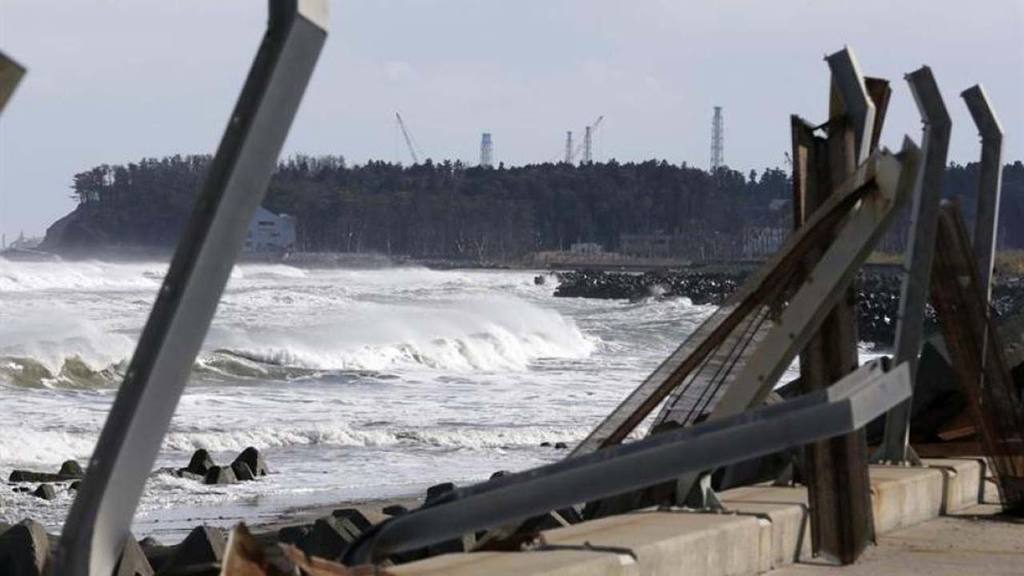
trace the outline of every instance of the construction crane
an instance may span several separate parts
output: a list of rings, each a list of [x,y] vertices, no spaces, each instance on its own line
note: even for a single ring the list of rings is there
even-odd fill
[[[592,138],[597,129],[603,121],[604,117],[602,114],[590,125],[585,127],[583,142],[579,142],[573,147],[571,143],[571,133],[567,133],[567,144],[564,154],[559,154],[552,158],[549,162],[555,162],[560,158],[564,158],[565,163],[572,163],[579,156],[581,151],[583,151],[583,162],[590,162],[592,159]]]
[[[415,147],[412,139],[400,114],[397,111],[395,114],[398,126],[401,131],[414,164],[418,164],[419,162]]]

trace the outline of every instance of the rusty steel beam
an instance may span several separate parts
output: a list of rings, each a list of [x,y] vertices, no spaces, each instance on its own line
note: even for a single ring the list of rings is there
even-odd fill
[[[91,458],[86,475],[69,512],[55,556],[53,573],[63,576],[110,576],[130,535],[131,522],[161,444],[244,240],[251,219],[260,202],[327,35],[327,0],[270,0],[267,29],[151,312]]]
[[[1012,513],[1024,516],[1024,403],[1008,369],[999,335],[989,315],[977,265],[960,211],[956,205],[945,202],[940,211],[935,267],[931,280],[931,297],[955,370],[984,449],[982,455],[990,457],[1005,509]]]

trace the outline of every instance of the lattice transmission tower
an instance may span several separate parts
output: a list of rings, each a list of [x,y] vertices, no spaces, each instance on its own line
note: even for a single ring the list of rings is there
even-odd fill
[[[712,123],[711,150],[711,155],[710,166],[712,173],[724,165],[724,130],[722,112],[722,107],[715,105]]]

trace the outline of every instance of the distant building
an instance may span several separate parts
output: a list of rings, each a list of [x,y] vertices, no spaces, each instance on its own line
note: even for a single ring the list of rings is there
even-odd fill
[[[790,231],[781,227],[747,227],[743,229],[742,248],[742,254],[745,259],[763,259],[777,252],[785,241]]]
[[[583,242],[579,243],[573,243],[570,247],[570,252],[574,254],[583,254],[588,255],[599,254],[603,252],[603,248],[600,244],[591,242]]]
[[[669,257],[672,253],[672,237],[664,234],[621,234],[619,240],[619,252],[632,256],[649,257]]]
[[[259,206],[250,224],[244,248],[244,252],[255,253],[272,253],[289,252],[295,249],[296,234],[294,217],[285,214],[277,215]]]

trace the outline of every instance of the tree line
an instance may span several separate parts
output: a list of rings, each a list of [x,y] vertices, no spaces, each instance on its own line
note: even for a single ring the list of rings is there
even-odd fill
[[[279,162],[262,205],[269,210],[296,216],[298,249],[306,251],[366,252],[485,261],[510,261],[538,251],[569,249],[574,242],[594,242],[611,251],[618,248],[622,234],[714,235],[737,236],[752,228],[789,228],[791,185],[788,171],[777,167],[746,174],[723,167],[714,173],[664,161],[590,163],[579,165],[560,163],[488,168],[448,161],[437,163],[430,160],[410,166],[378,161],[350,166],[341,156],[296,156]],[[58,249],[98,246],[173,247],[189,214],[212,158],[205,155],[175,156],[120,165],[101,165],[75,175],[71,186],[78,209],[49,230],[46,245]],[[1019,161],[1005,166],[1001,217],[1002,241],[1007,247],[1024,248],[1024,227],[1009,224],[1024,222],[1024,165]],[[944,194],[959,198],[970,220],[973,214],[977,164],[951,165],[946,171]]]

